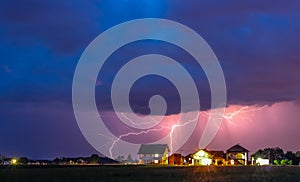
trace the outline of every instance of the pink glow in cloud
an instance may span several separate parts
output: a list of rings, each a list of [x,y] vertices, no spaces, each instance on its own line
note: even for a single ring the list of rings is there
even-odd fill
[[[225,113],[222,125],[216,136],[207,147],[209,150],[226,150],[233,145],[238,143],[240,144],[252,152],[268,147],[280,147],[286,150],[298,151],[300,148],[300,143],[298,143],[300,123],[297,116],[300,111],[300,105],[293,102],[282,102],[267,106],[268,105],[262,106],[254,105],[250,106],[232,105],[227,108]],[[163,119],[149,130],[154,129],[153,131],[136,135],[129,135],[120,139],[131,142],[136,140],[135,144],[146,143],[150,140],[153,142],[158,141],[165,136],[169,139],[165,140],[171,148],[174,146],[183,145],[180,149],[171,152],[181,152],[185,155],[199,149],[199,141],[206,125],[209,115],[209,111],[201,111],[199,114],[198,122],[194,131],[193,128],[178,127],[172,132],[172,126],[177,125],[181,114],[177,114],[164,116]],[[102,117],[109,122],[112,129],[117,130],[120,135],[126,135],[127,127],[116,125],[114,125],[115,117],[108,113],[106,113]],[[192,134],[186,142],[180,138],[182,136],[187,132],[191,132]],[[113,152],[126,152],[125,148],[119,151],[118,142],[115,142],[116,148]],[[134,155],[138,151],[127,151]],[[120,153],[123,155],[129,155],[126,153]],[[157,116],[153,116],[154,121]]]
[[[251,111],[249,112],[242,112],[231,119],[225,119],[223,122],[218,134],[208,147],[211,149],[227,149],[234,144],[239,143],[247,148],[252,152],[254,152],[260,148],[273,147],[279,146],[286,150],[296,151],[300,149],[300,144],[298,139],[300,136],[299,130],[300,126],[299,117],[300,107],[294,102],[283,102],[263,107],[259,106],[250,106],[244,111]],[[243,106],[231,106],[227,108],[227,113],[233,112],[239,110]]]

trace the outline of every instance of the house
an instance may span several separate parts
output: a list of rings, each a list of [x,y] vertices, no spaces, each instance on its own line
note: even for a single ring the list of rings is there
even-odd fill
[[[251,165],[269,165],[270,163],[270,151],[266,150],[261,150],[261,149],[255,152],[255,153],[251,155]]]
[[[181,154],[176,153],[172,154],[172,155],[168,157],[168,164],[171,165],[183,165],[184,158]]]
[[[192,155],[193,159],[192,157],[192,165],[211,165],[212,163],[212,158],[210,153],[205,149],[200,149],[202,150],[199,150]]]
[[[168,164],[168,157],[169,149],[167,144],[142,144],[139,149],[138,153],[139,157],[139,164]]]
[[[233,146],[226,151],[226,157],[227,165],[247,165],[248,159],[248,157],[249,151],[243,147],[238,144],[237,144]]]
[[[193,165],[193,154],[188,154],[188,155],[184,157],[184,159],[183,164],[186,165]]]
[[[225,165],[226,163],[226,154],[222,151],[209,151],[210,154],[212,159],[212,164],[215,165]]]
[[[255,160],[255,164],[258,165],[270,165],[270,163],[269,159],[266,159],[258,158]]]
[[[225,158],[226,156],[224,152],[222,151],[210,151],[206,149],[201,149],[194,153],[187,155],[184,159],[184,164],[187,165],[225,165],[226,163]]]

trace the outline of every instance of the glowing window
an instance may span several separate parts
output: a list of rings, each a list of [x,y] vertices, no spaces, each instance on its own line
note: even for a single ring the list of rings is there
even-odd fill
[[[239,153],[240,154],[236,154],[236,158],[239,159],[245,159],[245,156],[243,154]]]
[[[234,160],[232,160],[230,161],[231,165],[234,165]]]
[[[205,152],[202,150],[201,149],[198,153],[198,156],[202,157],[205,156]]]
[[[17,159],[13,158],[11,161],[11,164],[15,165],[16,163],[17,165]]]
[[[258,158],[256,161],[257,164],[262,165],[269,165],[269,159],[266,159]]]
[[[201,165],[211,165],[212,163],[212,159],[207,158],[203,158],[200,162]]]

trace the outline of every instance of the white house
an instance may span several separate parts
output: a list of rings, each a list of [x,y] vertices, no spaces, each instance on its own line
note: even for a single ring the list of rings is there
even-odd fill
[[[168,164],[168,157],[169,149],[167,144],[142,144],[139,149],[138,153],[139,157],[139,164]]]

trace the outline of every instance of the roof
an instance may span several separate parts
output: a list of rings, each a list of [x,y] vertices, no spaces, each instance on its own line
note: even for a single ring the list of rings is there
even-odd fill
[[[178,153],[174,153],[170,156],[179,157],[184,157],[180,154]]]
[[[193,153],[186,155],[185,158],[189,158],[193,157],[194,153]]]
[[[225,158],[225,153],[222,151],[209,151],[209,153],[210,153],[212,157],[217,158],[217,157],[221,158]]]
[[[246,149],[238,144],[237,144],[233,146],[226,151],[228,152],[248,152],[250,151]]]
[[[138,154],[162,154],[167,150],[165,149],[169,149],[167,144],[142,144],[139,149]]]
[[[193,154],[195,154],[202,150],[202,151],[209,152],[209,150],[205,148],[204,149],[200,149],[196,150]]]

